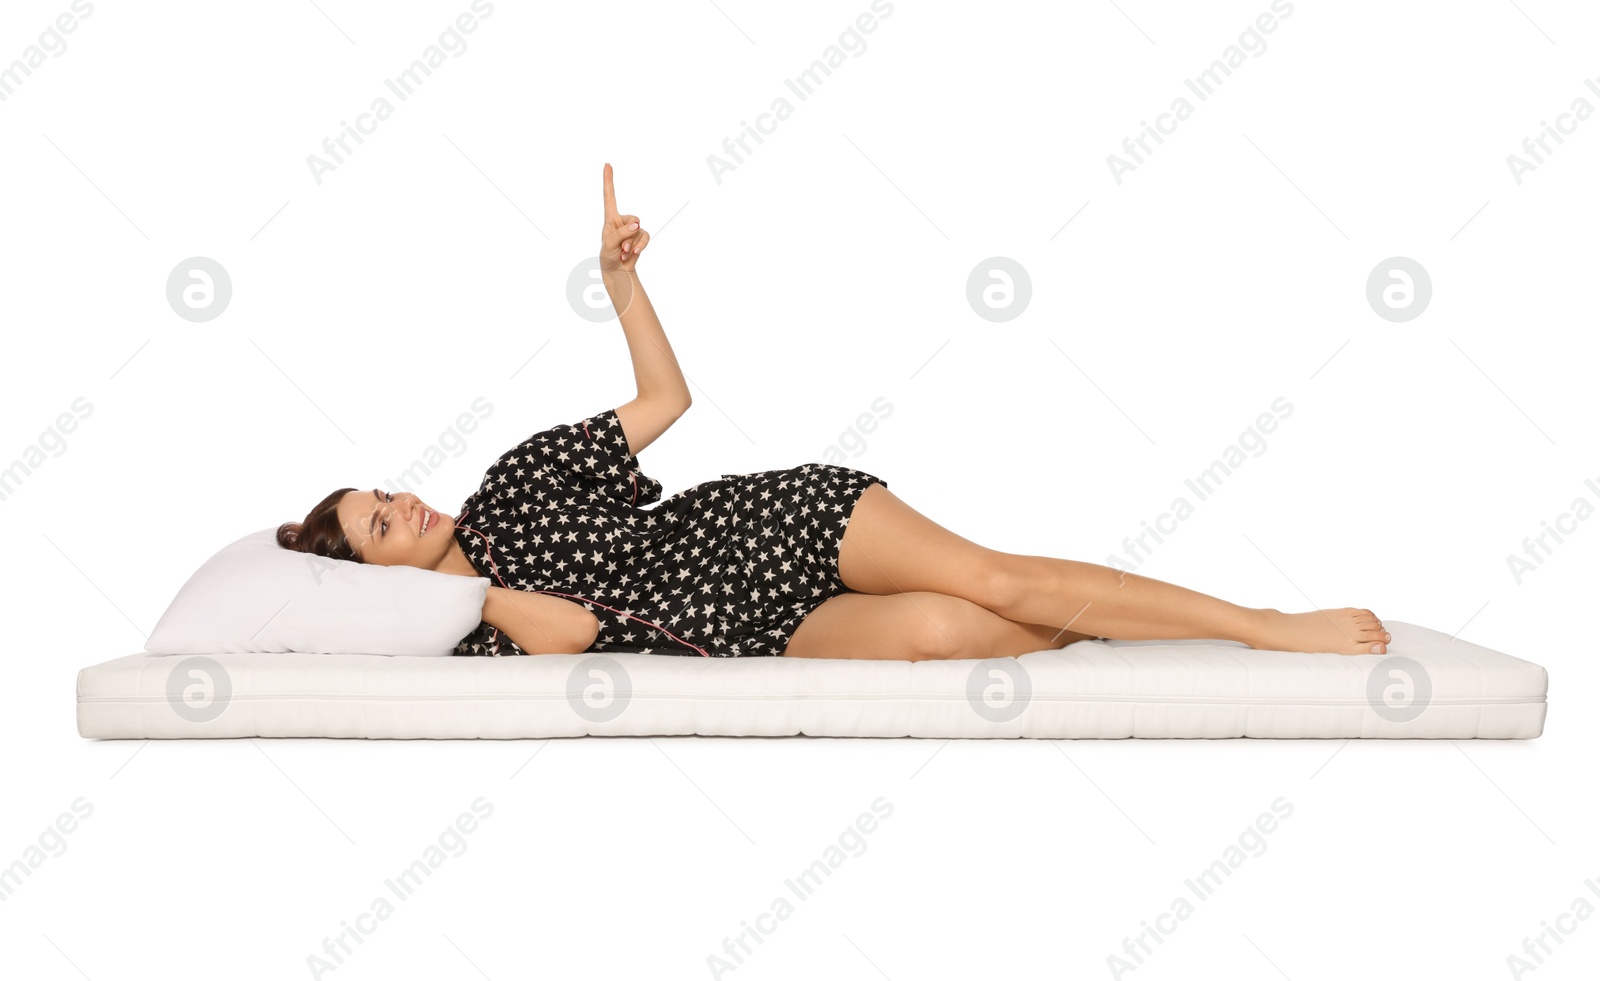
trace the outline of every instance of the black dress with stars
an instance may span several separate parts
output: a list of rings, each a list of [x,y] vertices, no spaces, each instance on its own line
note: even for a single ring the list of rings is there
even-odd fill
[[[826,599],[848,591],[838,573],[839,543],[859,497],[877,476],[824,462],[746,474],[730,474],[692,486],[662,501],[662,484],[641,472],[614,409],[535,433],[491,464],[478,490],[464,502],[453,534],[474,567],[495,585],[558,596],[581,604],[598,618],[600,632],[589,651],[732,657],[781,655],[799,623]],[[456,646],[455,655],[518,655],[526,653],[493,626],[482,623]]]

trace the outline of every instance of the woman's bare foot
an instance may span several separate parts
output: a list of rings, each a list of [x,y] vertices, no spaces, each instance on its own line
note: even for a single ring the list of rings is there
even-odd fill
[[[1313,653],[1362,654],[1384,654],[1391,636],[1371,610],[1353,608],[1338,608],[1290,615],[1274,609],[1260,610],[1261,622],[1253,638],[1246,640],[1246,645],[1255,649]]]

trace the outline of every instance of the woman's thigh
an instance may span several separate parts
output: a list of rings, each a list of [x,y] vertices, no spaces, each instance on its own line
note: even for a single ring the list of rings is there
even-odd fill
[[[883,484],[872,483],[861,493],[839,544],[838,567],[841,582],[852,591],[875,595],[912,591],[936,592],[972,601],[993,612],[997,601],[994,592],[1009,571],[1013,578],[1021,574],[1018,564],[1022,557],[982,546],[950,531],[911,507]]]
[[[791,637],[784,654],[793,657],[918,660],[1001,657],[1058,647],[1083,635],[1064,635],[1058,640],[1045,639],[1039,626],[1016,623],[959,597],[934,592],[914,591],[882,595],[848,592],[829,598],[808,614]]]

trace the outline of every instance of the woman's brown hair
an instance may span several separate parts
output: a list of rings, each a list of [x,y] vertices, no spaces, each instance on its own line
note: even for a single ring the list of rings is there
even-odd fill
[[[310,510],[303,522],[286,522],[277,527],[276,542],[283,548],[331,558],[362,562],[344,533],[337,514],[337,505],[344,495],[356,489],[347,487],[334,491]]]

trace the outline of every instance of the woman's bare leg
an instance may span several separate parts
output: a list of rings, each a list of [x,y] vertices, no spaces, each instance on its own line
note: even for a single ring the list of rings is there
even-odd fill
[[[830,597],[805,617],[793,634],[783,655],[793,657],[918,660],[1007,657],[1065,646],[1069,635],[1040,625],[1015,623],[967,600],[938,593],[913,591],[884,595],[873,595],[851,592]]]
[[[1059,649],[1077,641],[1102,639],[1098,637],[1064,628],[1051,627],[1043,624],[1020,623],[1040,645],[1038,650],[1051,649]]]
[[[979,546],[946,529],[917,512],[881,484],[870,484],[855,506],[839,550],[839,573],[848,589],[866,594],[887,594],[909,590],[937,592],[964,598],[1014,622],[1056,625],[1090,636],[1124,639],[1224,639],[1263,649],[1351,654],[1384,653],[1390,636],[1369,609],[1341,608],[1289,615],[1273,609],[1247,608],[1176,585],[1092,563],[1041,556],[1011,554]]]

